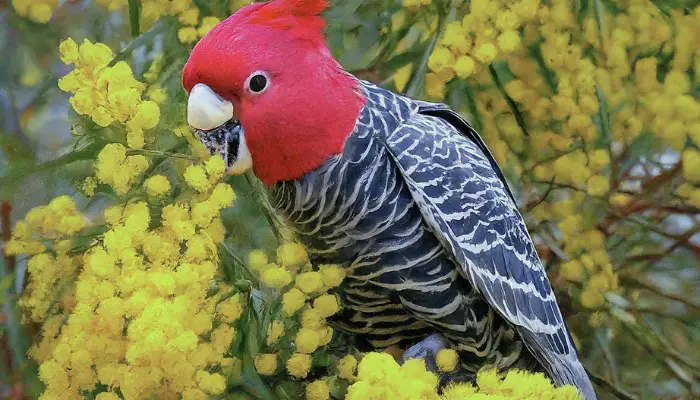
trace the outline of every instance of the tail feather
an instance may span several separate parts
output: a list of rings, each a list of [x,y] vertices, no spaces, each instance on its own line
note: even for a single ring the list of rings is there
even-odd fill
[[[528,348],[545,369],[555,384],[559,386],[568,385],[574,385],[578,390],[580,395],[586,400],[597,400],[597,396],[592,383],[585,369],[579,360],[578,355],[573,343],[570,342],[570,350],[567,354],[562,354],[550,351],[541,351],[545,346],[531,346],[527,344],[529,343],[544,339],[540,336],[531,332],[520,330],[521,335]]]

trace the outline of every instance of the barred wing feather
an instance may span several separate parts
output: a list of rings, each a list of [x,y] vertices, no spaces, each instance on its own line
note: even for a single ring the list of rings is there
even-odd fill
[[[577,353],[556,301],[553,291],[518,208],[502,173],[483,141],[465,120],[444,105],[417,101],[418,112],[382,140],[405,180],[427,224],[451,255],[463,276],[476,287],[494,309],[516,328],[530,351],[543,365],[558,384],[575,384],[587,399],[595,399],[595,394],[587,374],[579,361]]]

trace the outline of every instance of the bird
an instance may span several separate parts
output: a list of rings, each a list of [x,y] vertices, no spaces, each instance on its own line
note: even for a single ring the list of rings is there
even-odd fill
[[[338,328],[356,335],[360,349],[408,348],[404,354],[422,356],[448,346],[458,351],[462,373],[472,377],[486,365],[503,371],[516,368],[545,373],[556,385],[574,385],[585,400],[597,397],[560,310],[552,288],[509,185],[484,141],[467,120],[447,105],[410,98],[353,76],[334,58],[324,38],[326,0],[275,0],[247,5],[216,25],[194,46],[182,71],[182,85],[187,95],[187,121],[210,153],[223,156],[230,174],[253,173],[266,188],[271,204],[307,250],[312,265],[335,264],[343,266],[347,276],[339,291],[344,310],[332,321]]]

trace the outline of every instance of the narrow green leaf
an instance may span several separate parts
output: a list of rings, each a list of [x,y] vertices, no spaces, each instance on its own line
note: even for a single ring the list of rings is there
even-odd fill
[[[418,44],[408,51],[395,56],[390,59],[382,64],[382,71],[383,75],[387,76],[391,76],[397,70],[414,61],[422,55],[425,51],[425,46],[428,45],[424,42]]]
[[[451,1],[448,15],[440,19],[438,27],[420,62],[419,66],[415,72],[407,90],[406,93],[408,97],[416,97],[423,85],[424,79],[427,72],[429,58],[448,24],[456,17],[459,1]]]
[[[138,48],[145,44],[154,38],[159,34],[166,31],[169,27],[163,20],[159,20],[146,32],[132,40],[127,46],[111,60],[108,66],[114,66],[116,63],[125,59]]]
[[[469,110],[469,112],[473,119],[472,123],[478,132],[483,132],[483,126],[481,117],[477,107],[475,96],[468,83],[465,82],[463,86],[466,94],[467,103]]]
[[[7,338],[8,347],[12,364],[14,370],[18,370],[26,361],[25,355],[27,346],[17,311],[16,305],[11,296],[14,292],[11,287],[11,285],[0,291],[0,298],[4,298],[10,300],[1,305],[0,311],[4,312],[6,319],[4,326],[5,330],[4,333]],[[9,279],[10,283],[14,282],[13,276],[10,272],[6,262],[5,257],[0,256],[0,280]]]
[[[140,35],[140,18],[141,0],[128,0],[129,12],[129,17],[132,37],[135,39]]]
[[[494,82],[501,93],[504,97],[515,117],[516,121],[520,127],[523,132],[525,136],[529,136],[525,120],[517,105],[513,99],[507,94],[505,89],[500,79],[498,74],[493,65],[489,65],[489,71]]]
[[[72,163],[83,160],[94,159],[97,148],[96,144],[92,144],[81,150],[68,153],[53,160],[40,164],[22,169],[22,170],[11,173],[0,179],[0,187],[4,187],[12,184],[35,173],[49,170],[53,170]]]
[[[415,98],[419,92],[423,84],[425,76],[427,72],[429,59],[442,33],[442,32],[439,28],[425,50],[411,81],[408,89],[406,92],[407,96]]]
[[[276,400],[279,398],[261,378],[257,372],[254,365],[253,358],[249,354],[244,353],[242,358],[243,360],[243,371],[244,387],[248,393],[261,400]]]

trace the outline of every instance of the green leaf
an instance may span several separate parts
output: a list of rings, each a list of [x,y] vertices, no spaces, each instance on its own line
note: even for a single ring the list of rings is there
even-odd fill
[[[276,400],[279,398],[261,378],[257,372],[254,365],[253,358],[247,354],[243,354],[243,372],[244,388],[257,399],[266,400]]]
[[[383,76],[391,76],[397,70],[413,62],[421,56],[425,52],[425,48],[428,43],[426,42],[422,42],[415,45],[408,51],[395,56],[383,63],[381,68]]]
[[[408,97],[416,98],[423,84],[427,72],[429,59],[442,33],[441,29],[438,29],[425,50],[416,70],[413,75],[406,93]]]
[[[132,37],[135,39],[140,35],[140,18],[141,0],[128,0],[129,12],[129,17]]]
[[[423,85],[424,80],[427,72],[429,59],[438,41],[444,32],[448,23],[452,21],[455,17],[457,11],[456,7],[458,2],[451,2],[451,7],[448,14],[445,18],[441,18],[435,33],[425,51],[417,69],[414,74],[406,92],[407,96],[415,98],[418,94]]]
[[[146,32],[139,36],[134,38],[130,43],[111,60],[108,66],[114,66],[118,62],[124,60],[138,48],[153,40],[156,36],[168,30],[169,27],[162,19],[157,22]]]
[[[483,126],[481,117],[479,112],[477,106],[474,94],[468,83],[465,82],[463,86],[466,94],[467,103],[469,110],[470,115],[472,116],[473,120],[472,122],[477,131],[481,133],[483,130]]]
[[[501,93],[504,97],[510,108],[518,124],[523,132],[525,136],[529,136],[525,120],[517,105],[513,99],[507,94],[505,89],[501,81],[498,73],[492,63],[489,67],[489,71],[494,82],[497,87]]]
[[[10,185],[35,173],[49,170],[53,170],[78,161],[85,160],[93,160],[100,145],[93,143],[82,149],[77,151],[70,152],[53,160],[33,166],[26,166],[20,169],[13,170],[0,180],[0,187],[5,187]]]
[[[10,274],[0,279],[0,293],[5,293],[10,287],[14,281],[14,274]],[[0,305],[5,304],[3,303],[7,300],[5,296],[1,296],[0,299]]]
[[[23,331],[20,322],[18,311],[10,296],[11,290],[11,284],[4,290],[0,290],[0,298],[11,299],[7,304],[3,304],[0,310],[4,312],[6,317],[6,321],[4,324],[5,330],[4,334],[7,336],[7,348],[10,353],[10,357],[14,369],[19,370],[19,367],[26,363],[27,338],[23,335]],[[9,270],[5,257],[0,256],[0,279],[4,286],[4,280],[14,281],[13,275]]]

